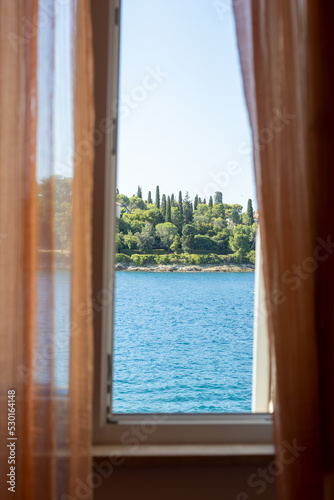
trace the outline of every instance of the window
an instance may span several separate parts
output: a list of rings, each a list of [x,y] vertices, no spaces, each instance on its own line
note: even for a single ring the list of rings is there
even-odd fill
[[[96,290],[104,289],[106,298],[101,317],[96,322],[102,333],[97,334],[97,366],[95,382],[96,396],[96,418],[95,443],[111,442],[126,445],[133,444],[131,429],[139,425],[147,429],[142,444],[167,443],[189,443],[221,444],[242,442],[267,444],[271,442],[271,417],[267,414],[235,414],[224,413],[216,406],[214,412],[198,408],[195,414],[190,407],[189,413],[181,406],[179,413],[174,404],[171,414],[164,404],[162,411],[149,404],[145,407],[135,404],[126,412],[115,396],[115,392],[122,393],[122,388],[113,374],[119,370],[117,357],[113,351],[115,344],[111,335],[118,303],[122,298],[117,280],[115,285],[115,237],[117,229],[117,217],[128,210],[128,205],[116,197],[116,178],[117,162],[123,133],[120,115],[128,116],[132,108],[139,105],[147,96],[150,90],[141,84],[134,92],[135,100],[123,102],[119,90],[119,46],[120,12],[125,16],[127,0],[122,1],[122,12],[118,1],[110,1],[109,42],[109,68],[107,114],[113,133],[105,135],[106,147],[106,163],[103,178],[105,187],[104,222],[103,271],[96,283],[100,282],[100,287],[95,286]],[[258,376],[259,371],[263,375],[263,370],[267,370],[268,358],[266,354],[264,321],[262,321],[255,335],[254,356],[253,398],[252,405],[253,411],[264,411],[268,407],[269,389],[269,369],[264,376]],[[149,67],[144,77],[147,86],[153,89],[155,68]],[[256,295],[259,301],[263,300],[263,290],[260,273],[257,278]],[[138,189],[138,200],[133,200],[134,209],[140,209],[140,201],[143,195]],[[151,187],[151,195],[143,196],[156,198],[155,187],[160,183],[158,178]],[[115,290],[116,301],[108,299],[113,296]],[[122,294],[126,293],[126,285],[123,285]],[[260,269],[260,256],[258,256],[258,269]],[[148,238],[154,238],[154,234],[148,234]],[[95,174],[102,178],[101,171]],[[150,255],[159,255],[158,251]],[[187,22],[185,15],[182,22]],[[140,253],[137,261],[141,262]],[[165,276],[176,276],[172,273]],[[167,307],[174,306],[168,303]],[[179,236],[184,236],[180,231]],[[138,376],[138,370],[134,377]],[[154,2],[149,3],[152,7]]]

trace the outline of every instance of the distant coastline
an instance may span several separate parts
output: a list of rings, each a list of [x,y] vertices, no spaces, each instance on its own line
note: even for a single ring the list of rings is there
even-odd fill
[[[124,255],[116,254],[116,259],[115,270],[127,272],[199,272],[216,273],[255,272],[255,264],[233,262],[233,256],[201,255],[185,255],[182,262],[182,256],[173,255],[136,255],[132,258]],[[44,250],[39,250],[38,255],[38,269],[49,269],[70,270],[72,267],[72,256],[71,252],[58,250],[54,251]],[[166,263],[159,263],[163,259]],[[123,259],[123,263],[118,261]]]
[[[115,269],[121,271],[136,271],[140,270],[150,272],[243,272],[253,272],[256,264],[248,262],[241,262],[236,254],[223,255],[198,253],[193,254],[187,253],[174,253],[144,254],[135,254],[129,255],[117,253],[115,257]],[[163,250],[157,250],[154,252],[163,252]]]
[[[115,271],[132,272],[180,272],[196,272],[219,273],[247,273],[255,271],[255,266],[250,264],[230,265],[211,266],[209,265],[180,265],[138,266],[134,266],[132,265],[126,266],[120,263],[115,265]]]
[[[160,195],[160,187],[156,186],[155,197],[154,201],[150,190],[145,200],[142,188],[138,185],[137,194],[130,197],[117,191],[116,213],[117,217],[116,246],[117,250],[116,262],[125,265],[145,268],[149,264],[155,266],[175,265],[188,266],[198,266],[203,269],[206,264],[219,267],[228,264],[255,264],[256,235],[259,221],[258,213],[254,211],[251,198],[248,201],[246,211],[243,211],[243,206],[238,204],[229,204],[223,203],[223,193],[217,191],[208,198],[208,202],[197,195],[191,200],[187,191],[185,197],[180,190],[178,196],[173,193],[169,195],[164,194]]]

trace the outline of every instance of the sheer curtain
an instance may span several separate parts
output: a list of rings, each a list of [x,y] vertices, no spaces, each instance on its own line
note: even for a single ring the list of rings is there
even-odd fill
[[[1,440],[0,463],[3,479],[0,484],[1,498],[11,498],[13,486],[18,499],[76,498],[80,487],[85,489],[85,498],[90,498],[93,492],[87,481],[90,471],[92,376],[93,357],[91,304],[91,231],[93,136],[94,115],[90,9],[90,0],[61,0],[52,2],[45,0],[0,0],[0,111],[0,355],[1,381],[0,436]]]
[[[334,190],[332,157],[333,113],[333,86],[330,23],[333,18],[333,7],[329,3],[310,0],[241,0],[233,3],[246,98],[253,132],[255,173],[261,225],[261,235],[268,321],[273,366],[275,366],[274,421],[276,456],[276,473],[280,497],[285,500],[334,498],[332,489],[333,457],[333,269],[333,217],[331,212]]]

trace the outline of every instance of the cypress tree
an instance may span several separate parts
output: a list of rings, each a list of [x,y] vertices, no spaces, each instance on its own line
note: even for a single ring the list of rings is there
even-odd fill
[[[196,195],[194,201],[194,210],[196,210],[199,202],[199,198],[198,195]]]
[[[188,192],[186,192],[186,195],[183,201],[183,219],[186,225],[192,222],[193,218],[193,206],[190,200],[190,198]]]
[[[171,197],[171,203],[173,203],[175,199],[174,194],[172,194]]]
[[[222,192],[220,192],[216,191],[215,194],[214,199],[214,203],[215,205],[222,204],[223,202],[223,197]]]
[[[167,222],[171,222],[171,201],[170,196],[168,196],[167,201],[166,212],[165,221]]]
[[[166,216],[166,196],[164,193],[162,196],[161,206],[161,210],[164,217]]]
[[[198,203],[201,204],[202,204],[202,200],[200,196],[198,199]]]
[[[183,216],[183,206],[182,193],[180,190],[179,192],[178,205],[180,213],[181,213],[181,216]]]
[[[248,225],[252,225],[254,222],[254,212],[252,204],[252,200],[250,199],[248,200],[247,211],[247,221]]]
[[[151,193],[151,191],[149,191],[148,194],[148,198],[147,200],[148,204],[152,204],[153,203]]]
[[[159,186],[157,186],[156,189],[156,199],[155,203],[158,209],[160,208],[160,193]]]
[[[142,199],[142,190],[141,186],[138,186],[137,193],[137,197]]]
[[[207,198],[204,198],[203,203],[204,204],[206,205],[207,204],[206,199]]]
[[[213,205],[213,200],[212,196],[210,196],[209,201],[209,208],[212,209]]]
[[[184,251],[188,251],[193,248],[194,248],[194,244],[195,228],[192,224],[187,224],[183,226],[182,238],[181,239],[182,247]]]

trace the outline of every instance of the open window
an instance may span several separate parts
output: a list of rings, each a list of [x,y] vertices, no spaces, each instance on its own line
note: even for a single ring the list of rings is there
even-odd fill
[[[104,112],[111,131],[105,135],[104,169],[96,173],[104,187],[103,230],[97,232],[103,254],[103,266],[95,276],[95,290],[101,290],[102,315],[96,320],[95,443],[135,446],[139,444],[271,444],[269,361],[260,244],[257,240],[255,272],[228,273],[214,272],[217,266],[247,268],[244,254],[239,265],[229,250],[222,250],[234,237],[233,230],[240,225],[239,241],[250,239],[252,221],[247,221],[247,196],[241,212],[236,207],[244,194],[236,191],[246,188],[252,152],[249,125],[245,121],[245,104],[240,97],[242,88],[238,65],[232,10],[221,18],[210,2],[140,2],[132,0],[111,0],[109,6],[107,91]],[[180,203],[192,211],[188,221],[183,212],[180,222]],[[221,68],[217,68],[217,53],[225,52]],[[230,112],[231,120],[219,120],[224,109]],[[188,237],[186,226],[195,226],[195,232]],[[233,146],[235,154],[230,151],[221,159],[222,151]],[[246,135],[235,133],[239,128],[248,128]],[[133,434],[139,425],[141,438]],[[239,90],[239,109],[234,103]],[[101,208],[103,199],[93,201]],[[222,92],[216,92],[221,81]],[[98,67],[95,74],[104,74]],[[173,167],[168,169],[173,156]]]

